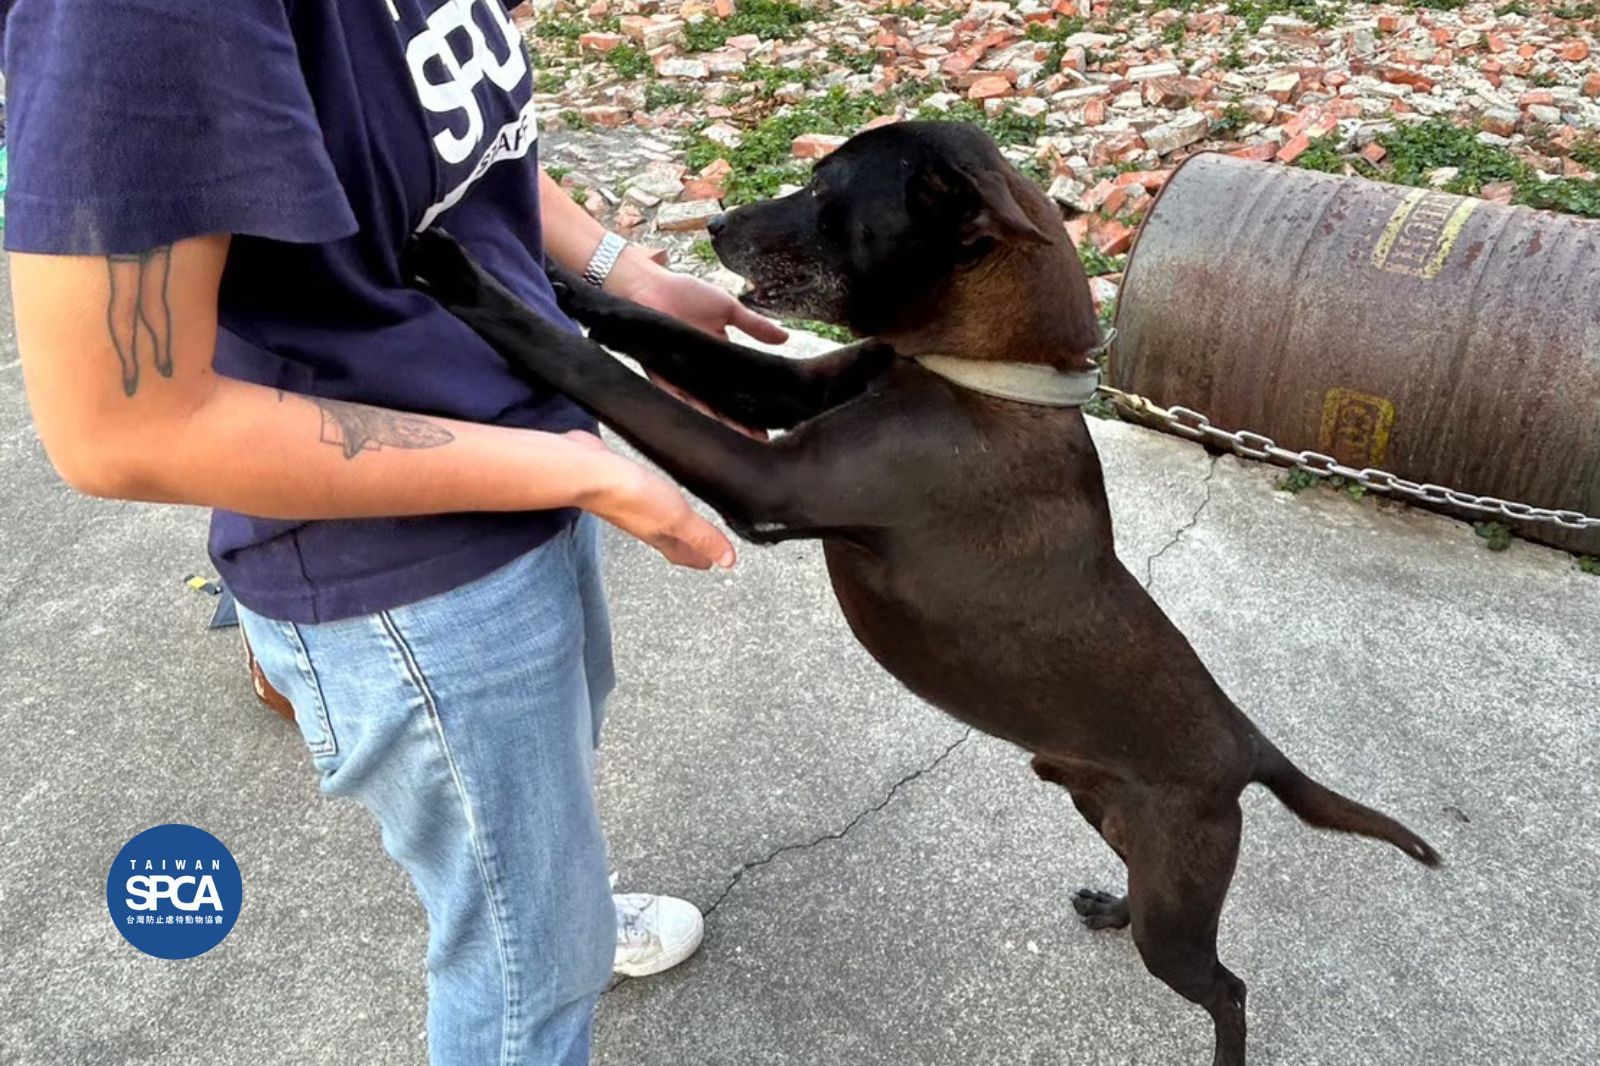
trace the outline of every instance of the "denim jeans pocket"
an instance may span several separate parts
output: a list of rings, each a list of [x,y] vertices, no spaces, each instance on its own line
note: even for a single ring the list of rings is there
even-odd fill
[[[329,717],[322,689],[298,627],[291,623],[252,616],[247,619],[242,617],[258,662],[267,680],[292,703],[295,720],[314,762],[320,764],[338,754],[338,744]]]

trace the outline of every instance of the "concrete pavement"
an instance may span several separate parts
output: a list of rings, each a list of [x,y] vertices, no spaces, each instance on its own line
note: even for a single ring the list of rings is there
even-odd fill
[[[1277,493],[1271,471],[1124,425],[1097,423],[1124,553],[1241,705],[1309,772],[1404,819],[1443,851],[1449,866],[1429,873],[1387,847],[1305,830],[1265,792],[1247,793],[1244,852],[1223,927],[1223,959],[1250,984],[1254,1064],[1588,1064],[1600,1059],[1600,790],[1595,633],[1600,585],[1557,553],[1520,543],[1494,556],[1460,523],[1327,492]],[[1065,904],[1076,885],[1121,886],[1121,868],[1059,793],[1036,782],[1017,751],[966,731],[914,700],[854,646],[834,606],[814,546],[749,549],[728,576],[670,571],[641,546],[613,536],[609,564],[623,685],[614,700],[602,782],[603,807],[626,886],[685,894],[710,911],[706,948],[678,972],[618,986],[601,1003],[595,1060],[599,1066],[1012,1066],[1018,1064],[1152,1066],[1210,1061],[1208,1020],[1145,974],[1125,933],[1087,934]],[[359,809],[319,798],[298,736],[250,697],[232,635],[205,632],[211,601],[180,582],[207,567],[200,513],[78,499],[55,480],[28,423],[8,317],[0,370],[0,718],[7,741],[0,790],[10,814],[0,829],[0,1062],[23,1064],[423,1063],[423,916]],[[174,819],[206,826],[229,844],[244,870],[246,906],[229,941],[200,959],[174,964],[140,956],[115,934],[104,907],[109,859],[140,828]]]

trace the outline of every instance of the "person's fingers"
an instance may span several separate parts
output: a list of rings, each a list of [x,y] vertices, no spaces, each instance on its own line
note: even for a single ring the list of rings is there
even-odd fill
[[[787,331],[772,321],[733,300],[733,309],[730,324],[755,339],[766,343],[779,344],[789,339]]]
[[[736,553],[731,543],[723,533],[708,521],[686,508],[685,518],[672,528],[664,532],[657,547],[674,564],[705,570],[715,566],[725,569],[732,568],[736,561]]]

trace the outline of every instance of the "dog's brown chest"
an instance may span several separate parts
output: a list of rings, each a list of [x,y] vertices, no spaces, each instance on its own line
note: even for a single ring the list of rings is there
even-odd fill
[[[879,663],[918,696],[964,722],[1032,750],[1059,747],[1065,721],[1054,706],[1057,687],[1044,676],[1054,669],[1037,654],[1018,654],[1016,645],[994,639],[995,629],[988,619],[995,607],[970,594],[974,586],[950,581],[951,566],[930,567],[913,565],[906,559],[886,560],[856,545],[829,541],[824,547],[836,599],[857,640]],[[1031,637],[1013,632],[1031,645]]]

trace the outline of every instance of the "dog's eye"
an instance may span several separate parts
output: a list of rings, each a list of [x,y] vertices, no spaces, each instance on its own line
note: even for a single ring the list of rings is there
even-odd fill
[[[832,240],[838,240],[844,236],[844,223],[843,214],[836,205],[824,204],[818,214],[818,230],[825,239]]]

